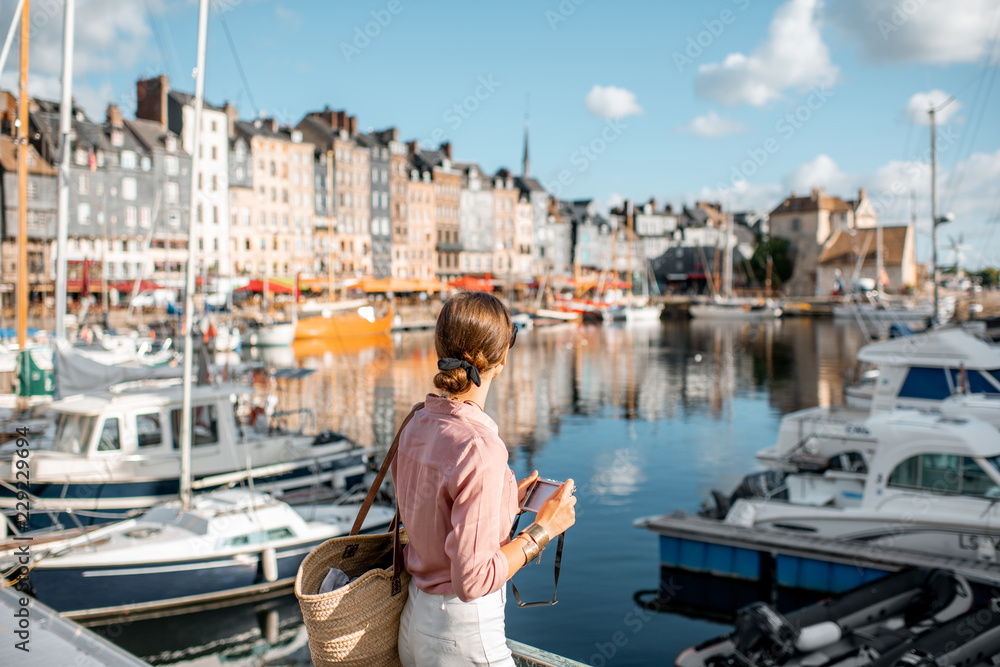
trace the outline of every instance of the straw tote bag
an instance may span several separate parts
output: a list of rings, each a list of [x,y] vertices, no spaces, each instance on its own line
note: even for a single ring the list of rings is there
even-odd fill
[[[400,666],[397,644],[400,618],[407,596],[409,577],[403,566],[398,509],[390,532],[371,535],[358,534],[398,448],[401,431],[423,404],[419,402],[404,420],[360,509],[349,536],[333,538],[318,546],[303,560],[296,577],[294,589],[307,631],[312,660],[315,666],[344,665],[363,667]],[[355,580],[333,591],[319,594],[320,585],[331,567],[340,569]]]

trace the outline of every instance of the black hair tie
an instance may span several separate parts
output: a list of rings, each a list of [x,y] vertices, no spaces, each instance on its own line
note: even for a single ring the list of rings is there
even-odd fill
[[[438,360],[437,365],[439,370],[445,371],[452,370],[459,368],[463,368],[469,378],[477,387],[481,386],[481,379],[478,369],[473,365],[467,361],[454,358],[443,358]]]

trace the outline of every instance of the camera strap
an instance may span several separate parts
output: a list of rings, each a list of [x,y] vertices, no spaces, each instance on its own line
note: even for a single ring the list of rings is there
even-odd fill
[[[554,583],[553,596],[551,601],[523,602],[519,592],[515,584],[511,582],[513,594],[519,608],[525,608],[547,606],[551,606],[557,604],[557,590],[561,566],[561,562],[565,533],[561,533],[558,538],[554,563]],[[511,539],[515,538],[521,514],[517,514],[511,530]]]

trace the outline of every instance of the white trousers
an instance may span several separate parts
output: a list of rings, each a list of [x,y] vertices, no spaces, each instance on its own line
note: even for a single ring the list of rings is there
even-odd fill
[[[493,593],[469,602],[463,602],[455,595],[428,594],[420,590],[411,579],[408,590],[408,598],[402,611],[398,641],[400,658],[404,667],[459,667],[467,665],[487,665],[491,667],[515,667],[505,638],[504,611],[506,600],[505,587]]]

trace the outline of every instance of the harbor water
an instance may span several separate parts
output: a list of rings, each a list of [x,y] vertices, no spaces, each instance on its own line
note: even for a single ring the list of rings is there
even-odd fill
[[[658,613],[638,606],[632,598],[637,591],[662,588],[656,536],[632,526],[634,518],[678,510],[694,512],[716,487],[728,493],[743,475],[756,467],[753,452],[774,442],[782,415],[805,407],[842,403],[844,380],[864,339],[853,324],[809,319],[788,319],[761,323],[667,322],[615,327],[563,326],[522,332],[486,404],[510,450],[510,464],[519,478],[538,468],[543,477],[575,479],[579,498],[577,522],[566,538],[556,606],[518,609],[511,598],[507,610],[508,637],[592,665],[669,665],[681,649],[728,630],[728,625],[683,615],[666,603]],[[260,352],[275,366],[294,364],[317,371],[300,380],[278,380],[277,390],[284,409],[312,408],[319,429],[332,429],[384,451],[411,405],[431,390],[436,361],[431,332],[413,332],[395,336]],[[153,664],[214,665],[308,665],[309,653],[295,598],[289,595],[169,618],[132,618],[93,629]],[[528,566],[514,579],[526,601],[552,598],[554,548],[548,549],[539,565]],[[679,592],[687,582],[667,580],[666,589]]]

